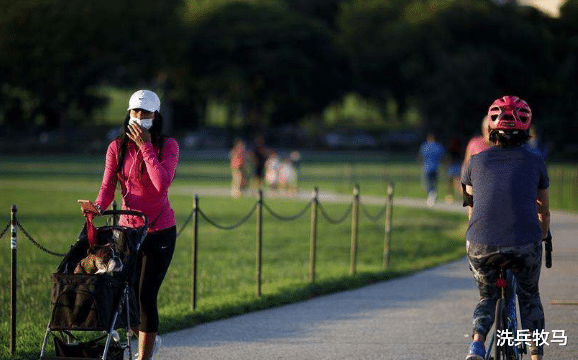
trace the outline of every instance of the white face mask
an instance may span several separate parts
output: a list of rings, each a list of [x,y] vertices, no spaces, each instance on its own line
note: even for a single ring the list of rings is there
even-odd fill
[[[129,124],[134,123],[147,130],[148,130],[152,127],[153,123],[153,119],[140,119],[132,117],[130,117]]]

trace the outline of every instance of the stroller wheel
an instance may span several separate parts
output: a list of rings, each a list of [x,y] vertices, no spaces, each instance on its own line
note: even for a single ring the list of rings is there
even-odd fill
[[[121,342],[120,341],[120,335],[116,332],[118,331],[112,330],[110,334],[113,340],[117,343]]]

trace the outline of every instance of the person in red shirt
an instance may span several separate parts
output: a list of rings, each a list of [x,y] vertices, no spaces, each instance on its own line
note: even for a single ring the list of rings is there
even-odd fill
[[[231,191],[231,197],[236,198],[241,197],[242,191],[246,184],[246,179],[244,175],[245,167],[247,158],[245,142],[241,138],[236,139],[235,143],[229,154],[230,160],[230,165],[232,174]]]
[[[139,359],[150,359],[160,345],[160,339],[157,335],[159,323],[157,297],[162,282],[172,259],[176,240],[176,224],[175,215],[168,198],[168,190],[174,178],[179,158],[179,147],[177,141],[161,134],[163,119],[160,113],[160,99],[154,92],[147,90],[139,90],[131,96],[121,135],[110,143],[106,155],[105,168],[100,190],[95,202],[80,203],[83,212],[106,209],[114,200],[117,183],[121,185],[122,209],[139,211],[147,215],[149,222],[147,233],[140,250],[137,267],[140,274],[135,291],[138,297],[140,306],[140,325],[138,331],[139,347]],[[122,226],[135,227],[142,226],[143,221],[140,217],[123,215],[118,224]]]
[[[462,166],[463,170],[467,164],[472,156],[494,145],[489,141],[489,132],[488,127],[489,121],[489,117],[485,116],[483,119],[481,128],[482,134],[474,137],[469,141],[466,147],[464,159]]]

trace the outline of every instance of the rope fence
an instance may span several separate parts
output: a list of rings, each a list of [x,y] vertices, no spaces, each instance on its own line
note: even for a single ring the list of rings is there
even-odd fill
[[[372,222],[378,222],[383,216],[386,212],[387,210],[387,206],[383,206],[379,211],[377,214],[373,215],[370,214],[365,205],[361,204],[360,203],[360,207],[362,211],[362,212],[367,219]]]
[[[193,203],[193,210],[186,220],[185,225],[193,222],[192,239],[192,266],[191,303],[191,311],[195,311],[197,302],[197,291],[198,283],[197,279],[198,247],[199,238],[198,233],[198,219],[202,218],[210,225],[222,230],[232,230],[246,223],[256,214],[256,256],[255,261],[256,271],[255,280],[257,297],[261,297],[262,263],[262,245],[263,211],[267,212],[275,219],[279,221],[293,221],[303,217],[309,211],[311,215],[310,250],[309,263],[309,282],[314,284],[316,269],[316,255],[317,225],[320,213],[322,219],[333,225],[339,225],[351,217],[352,227],[350,253],[350,274],[354,275],[356,271],[357,245],[359,216],[360,213],[371,222],[377,222],[385,216],[385,226],[383,257],[383,268],[389,268],[389,252],[391,240],[391,218],[393,199],[393,184],[388,185],[388,197],[384,206],[379,209],[375,215],[369,213],[365,206],[361,206],[359,194],[359,186],[355,185],[353,198],[342,215],[331,217],[318,198],[318,188],[314,189],[311,200],[307,202],[301,210],[291,215],[283,215],[273,210],[263,199],[263,192],[259,191],[257,200],[249,212],[237,222],[231,225],[219,224],[202,211],[199,205],[199,196],[195,195]],[[178,232],[184,231],[184,225]]]
[[[370,214],[366,207],[360,204],[359,191],[359,186],[355,184],[353,197],[343,214],[336,217],[330,216],[318,198],[318,188],[314,189],[311,200],[307,202],[301,210],[291,215],[283,215],[273,210],[263,199],[263,190],[259,191],[257,200],[248,213],[235,223],[224,225],[218,223],[203,212],[199,205],[199,197],[195,193],[193,201],[193,209],[177,232],[177,238],[181,235],[188,225],[192,222],[192,260],[191,311],[195,311],[197,302],[197,292],[198,282],[197,278],[199,218],[203,219],[210,225],[219,229],[228,231],[233,230],[246,223],[256,214],[256,253],[255,261],[256,271],[255,280],[257,297],[261,297],[263,226],[263,210],[268,213],[277,221],[293,221],[301,218],[310,211],[311,220],[309,266],[309,282],[314,284],[316,272],[316,250],[318,215],[320,213],[324,220],[333,225],[341,224],[351,217],[352,225],[350,263],[350,274],[354,275],[356,271],[356,258],[359,216],[361,207],[361,214],[371,222],[377,222],[385,215],[384,259],[383,264],[384,268],[389,268],[389,251],[391,239],[391,221],[393,198],[393,184],[390,183],[388,189],[388,197],[384,206],[374,215]],[[10,350],[13,357],[16,349],[17,260],[17,230],[19,229],[34,246],[43,252],[53,256],[63,257],[67,254],[52,251],[33,238],[17,220],[17,208],[14,204],[11,209],[11,218],[7,225],[0,233],[0,241],[11,229],[11,308],[10,319],[11,323],[10,344]],[[113,218],[113,225],[117,225],[117,219]],[[117,208],[115,203],[112,208]]]
[[[353,208],[353,202],[351,202],[348,206],[344,213],[341,217],[333,218],[329,215],[321,203],[318,203],[318,207],[320,211],[321,214],[325,220],[331,224],[336,225],[340,224],[346,220],[351,213]]]
[[[279,214],[274,211],[265,203],[263,203],[263,205],[264,209],[268,211],[275,219],[282,221],[291,221],[296,220],[300,218],[311,208],[312,202],[313,201],[309,201],[307,204],[301,211],[294,215],[290,216],[284,216]]]
[[[214,220],[210,219],[200,208],[198,208],[198,212],[204,220],[208,222],[211,225],[219,229],[224,230],[233,230],[247,222],[255,212],[257,210],[259,203],[258,205],[258,201],[249,212],[248,214],[247,214],[240,220],[236,223],[231,225],[221,225],[217,224]]]

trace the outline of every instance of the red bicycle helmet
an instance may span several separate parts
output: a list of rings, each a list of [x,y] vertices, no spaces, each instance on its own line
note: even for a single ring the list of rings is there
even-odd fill
[[[504,96],[492,102],[494,103],[489,107],[488,115],[490,119],[489,124],[489,130],[521,130],[525,131],[529,129],[531,123],[532,117],[531,109],[525,101],[515,96]]]

